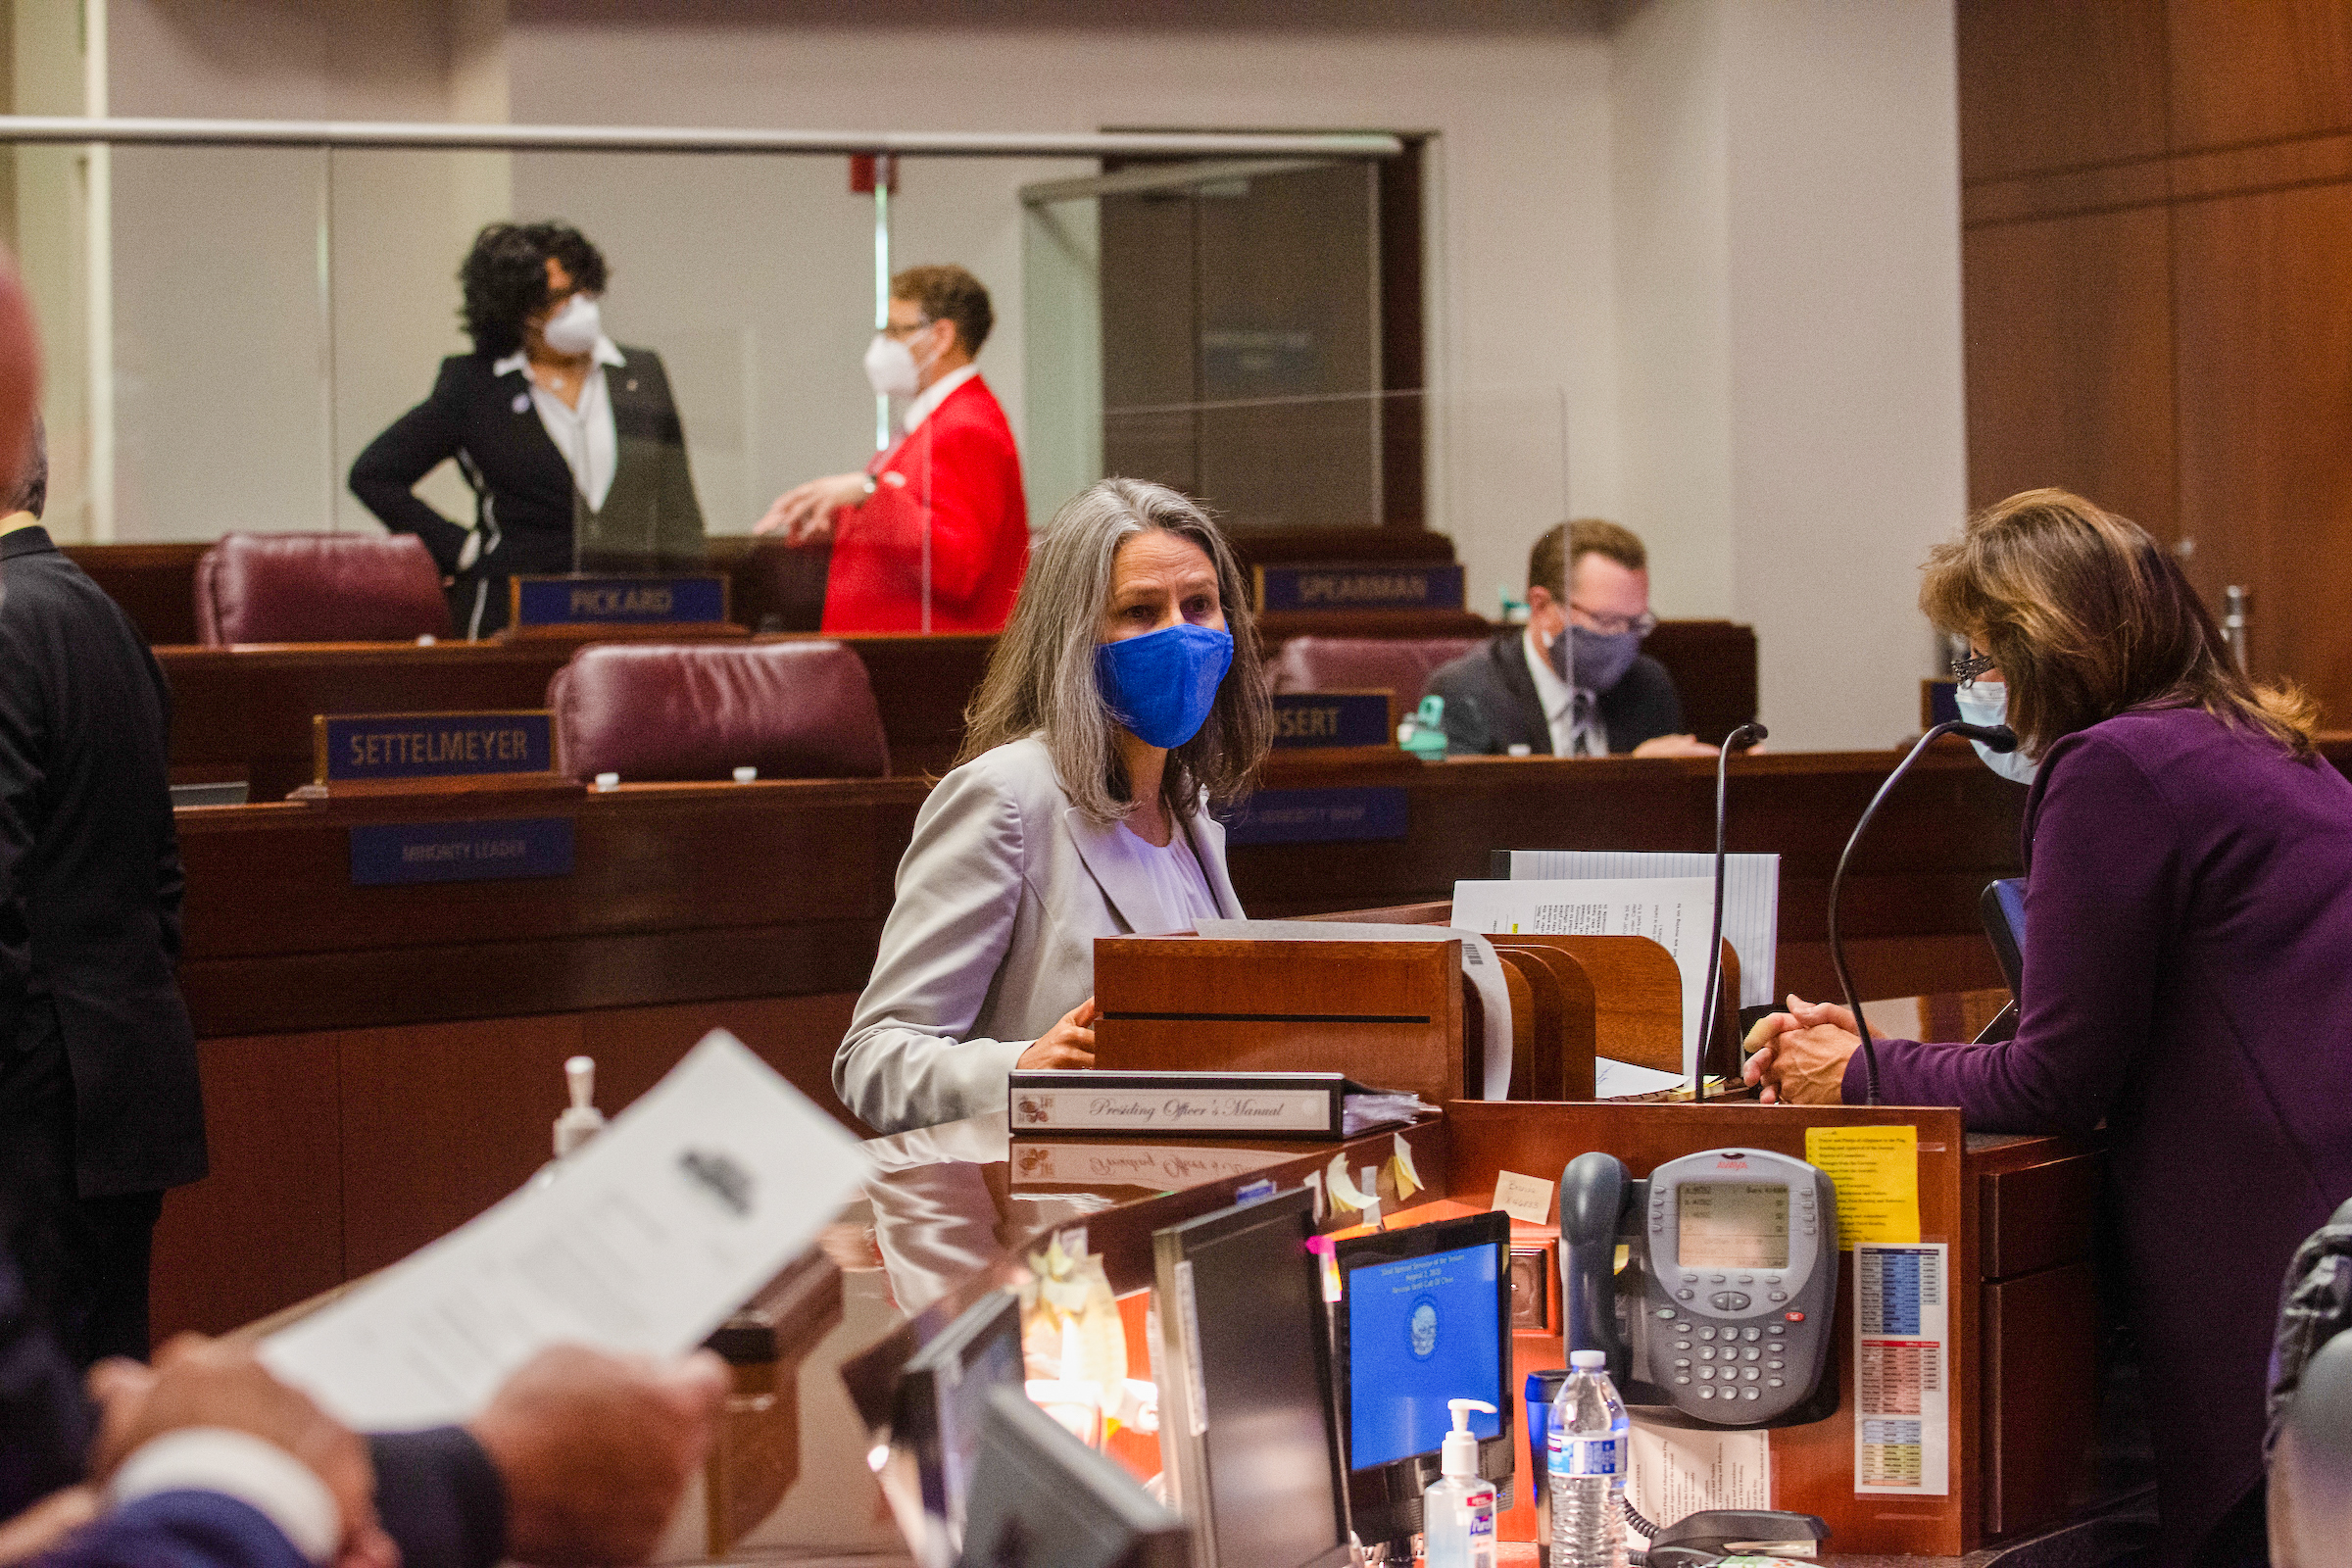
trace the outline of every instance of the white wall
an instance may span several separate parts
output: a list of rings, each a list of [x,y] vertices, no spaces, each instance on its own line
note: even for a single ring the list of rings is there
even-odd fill
[[[1966,506],[1960,314],[1956,88],[1951,0],[1646,0],[1628,9],[1615,37],[1626,519],[1651,542],[1663,604],[1752,622],[1760,635],[1763,715],[1782,750],[1883,746],[1917,727],[1918,678],[1931,671],[1931,637],[1914,608],[1918,567],[1931,542],[1956,529]]]

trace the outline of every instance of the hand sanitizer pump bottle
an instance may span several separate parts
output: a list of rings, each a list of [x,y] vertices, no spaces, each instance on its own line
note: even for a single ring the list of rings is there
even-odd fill
[[[1494,1568],[1495,1488],[1478,1475],[1478,1439],[1468,1428],[1468,1412],[1473,1409],[1495,1414],[1494,1405],[1467,1398],[1448,1400],[1453,1426],[1441,1444],[1441,1478],[1425,1489],[1423,1518],[1425,1568]]]
[[[553,1124],[553,1147],[555,1158],[533,1175],[532,1186],[542,1185],[557,1178],[564,1160],[593,1138],[606,1125],[603,1113],[593,1104],[595,1069],[594,1058],[578,1054],[565,1060],[564,1067],[569,1102]]]

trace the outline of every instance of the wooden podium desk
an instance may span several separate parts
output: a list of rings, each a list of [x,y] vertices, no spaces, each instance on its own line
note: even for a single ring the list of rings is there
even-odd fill
[[[1345,1148],[1349,1170],[1382,1164],[1384,1209],[1393,1224],[1487,1209],[1499,1169],[1555,1178],[1569,1157],[1594,1148],[1619,1153],[1639,1175],[1675,1153],[1745,1145],[1802,1155],[1807,1124],[1916,1126],[1923,1239],[1948,1244],[1952,1290],[1951,1492],[1942,1497],[1858,1496],[1851,1492],[1853,1384],[1850,1267],[1841,1282],[1838,1348],[1842,1403],[1839,1415],[1773,1435],[1776,1506],[1821,1513],[1833,1523],[1830,1561],[1890,1553],[1949,1561],[1995,1540],[2015,1543],[2065,1522],[2068,1487],[2091,1444],[2094,1309],[2088,1279],[2096,1152],[2060,1139],[1964,1137],[1954,1109],[1452,1102],[1441,1117],[1346,1144],[1005,1137],[1001,1116],[875,1142],[883,1155],[861,1222],[887,1232],[873,1256],[891,1258],[937,1327],[985,1291],[1019,1277],[1022,1259],[1060,1227],[1083,1224],[1089,1250],[1101,1255],[1128,1328],[1130,1376],[1148,1378],[1143,1312],[1152,1274],[1151,1232],[1228,1204],[1246,1183],[1300,1184]],[[863,1426],[839,1441],[862,1445],[887,1411],[890,1381],[917,1340],[902,1315],[881,1314],[843,1371]],[[1530,1370],[1561,1364],[1556,1330],[1516,1335],[1513,1397]],[[1524,1468],[1501,1532],[1506,1543],[1533,1537],[1532,1491]],[[1384,1165],[1396,1136],[1408,1143],[1424,1189],[1401,1194]],[[1122,1436],[1112,1452],[1141,1476],[1157,1468],[1157,1449]],[[1513,1226],[1516,1247],[1544,1248],[1552,1227]],[[962,1260],[944,1290],[926,1255]],[[995,1236],[994,1254],[974,1259],[972,1237]],[[1527,1465],[1523,1420],[1514,1412],[1520,1465]],[[1106,1183],[1086,1178],[1095,1164],[1119,1173]]]
[[[182,980],[201,1043],[214,1175],[170,1197],[158,1240],[157,1330],[226,1330],[395,1259],[487,1206],[536,1164],[562,1098],[561,1060],[582,1051],[600,1059],[599,1102],[616,1111],[712,1026],[726,1026],[837,1115],[830,1064],[868,973],[926,780],[911,776],[873,781],[626,786],[611,794],[558,791],[541,800],[482,787],[420,797],[184,808],[177,817],[188,878]],[[1400,757],[1342,764],[1284,756],[1269,765],[1266,788],[1401,790],[1406,837],[1396,841],[1235,846],[1229,863],[1246,908],[1266,915],[1446,899],[1456,877],[1484,875],[1494,846],[1693,850],[1711,842],[1712,767],[1702,760],[1508,760],[1425,764]],[[1963,754],[1928,759],[1890,807],[1848,893],[1848,937],[1864,994],[1903,994],[1994,981],[1974,905],[1984,880],[2013,870],[2018,791]],[[1782,987],[1827,994],[1820,931],[1827,876],[1849,824],[1893,759],[1885,753],[1736,760],[1733,844],[1784,852]],[[575,838],[571,874],[544,879],[354,887],[349,837],[355,823],[561,816]],[[416,649],[503,667],[507,648]]]

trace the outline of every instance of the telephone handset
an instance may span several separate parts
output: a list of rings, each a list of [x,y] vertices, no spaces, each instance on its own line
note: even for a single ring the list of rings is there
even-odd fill
[[[1645,1180],[1631,1179],[1621,1161],[1595,1151],[1567,1165],[1558,1191],[1565,1349],[1595,1348],[1607,1353],[1611,1377],[1629,1406],[1669,1425],[1763,1428],[1803,1424],[1834,1414],[1838,1396],[1830,1339],[1838,1281],[1835,1188],[1824,1172],[1801,1160],[1760,1151],[1722,1149],[1666,1161]],[[1614,1252],[1622,1241],[1630,1249],[1626,1269],[1617,1271]]]

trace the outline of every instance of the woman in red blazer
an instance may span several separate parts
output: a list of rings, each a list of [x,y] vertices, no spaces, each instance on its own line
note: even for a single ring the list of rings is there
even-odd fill
[[[832,542],[822,629],[827,633],[999,632],[1009,614],[1027,561],[1028,531],[1018,457],[1008,423],[973,360],[994,322],[988,293],[975,277],[957,266],[907,269],[893,277],[888,328],[877,334],[865,360],[876,393],[908,398],[903,438],[863,471],[810,480],[779,498],[755,527],[761,535],[780,531],[795,548]]]

